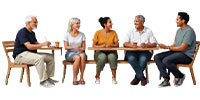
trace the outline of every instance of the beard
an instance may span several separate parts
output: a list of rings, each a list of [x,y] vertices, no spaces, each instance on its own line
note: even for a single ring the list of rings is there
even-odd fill
[[[31,26],[32,30],[36,30],[37,28],[37,26]]]

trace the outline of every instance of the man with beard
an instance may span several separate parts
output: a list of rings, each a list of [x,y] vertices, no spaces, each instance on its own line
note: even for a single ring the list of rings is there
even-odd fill
[[[43,43],[39,43],[36,38],[35,34],[36,33],[32,31],[37,28],[37,24],[38,24],[36,16],[27,16],[25,20],[26,26],[18,31],[18,32],[16,36],[14,48],[13,54],[13,58],[16,60],[14,62],[17,64],[28,64],[33,65],[36,67],[40,80],[40,85],[44,87],[50,87],[54,86],[54,83],[59,82],[50,78],[54,76],[54,69],[55,69],[54,65],[55,65],[54,61],[54,57],[52,54],[42,53],[37,53],[37,49],[41,48],[43,46],[49,46],[51,43],[48,41],[47,41]],[[46,63],[46,67],[45,69],[45,64],[43,63]]]

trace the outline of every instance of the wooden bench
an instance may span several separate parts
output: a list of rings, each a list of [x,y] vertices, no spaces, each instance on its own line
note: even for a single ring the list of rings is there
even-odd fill
[[[63,74],[62,83],[64,83],[65,76],[66,72],[66,66],[69,65],[73,65],[73,62],[68,62],[70,61],[63,60],[64,70],[63,69]],[[148,65],[156,62],[153,60],[151,60],[147,62],[147,65],[145,70],[146,76],[147,81],[149,82],[148,69]],[[118,60],[118,64],[129,64],[128,61],[120,60]],[[96,64],[96,61],[94,60],[89,60],[85,63],[88,64]]]

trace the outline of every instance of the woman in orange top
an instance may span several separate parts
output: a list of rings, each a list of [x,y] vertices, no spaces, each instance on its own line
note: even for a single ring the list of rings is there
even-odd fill
[[[96,32],[93,39],[93,47],[98,48],[106,48],[119,47],[118,38],[118,37],[115,31],[110,29],[112,28],[112,23],[110,18],[108,17],[106,17],[102,18],[102,16],[99,20],[100,23],[103,28],[103,29],[96,31]],[[95,59],[97,63],[96,68],[96,79],[95,83],[98,84],[100,84],[100,73],[103,69],[107,61],[108,62],[109,62],[111,68],[112,74],[112,82],[113,84],[117,84],[116,77],[117,62],[118,54],[117,56],[117,51],[96,51],[94,55],[94,59]]]

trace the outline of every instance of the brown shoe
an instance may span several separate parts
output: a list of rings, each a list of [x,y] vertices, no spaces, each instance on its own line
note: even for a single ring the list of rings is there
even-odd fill
[[[140,81],[140,79],[138,79],[135,75],[135,77],[131,82],[130,84],[133,85],[137,85]]]
[[[141,80],[141,85],[144,86],[147,84],[147,81],[145,77],[143,77],[139,80]]]

